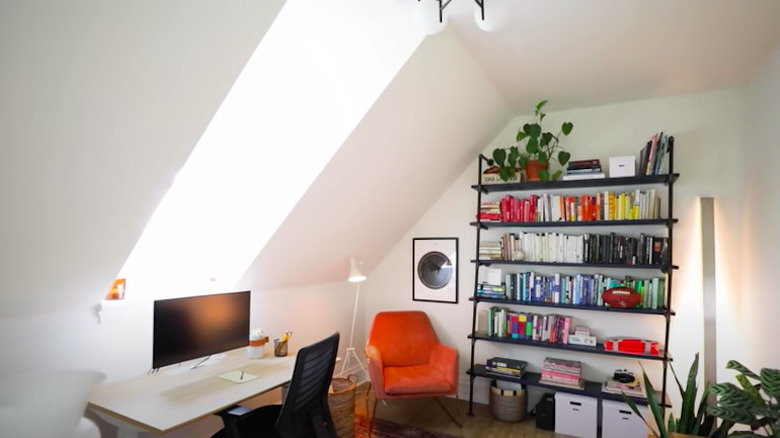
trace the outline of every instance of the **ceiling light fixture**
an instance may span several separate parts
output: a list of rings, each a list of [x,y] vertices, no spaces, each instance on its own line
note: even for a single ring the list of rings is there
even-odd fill
[[[437,0],[426,2],[419,0],[421,10],[419,15],[422,20],[423,27],[428,35],[432,35],[441,31],[447,25],[444,9],[450,4],[452,0]],[[474,12],[474,16],[477,26],[484,31],[489,32],[497,30],[500,26],[500,15],[497,10],[490,14],[486,14],[485,7],[485,0],[474,0],[477,6]]]

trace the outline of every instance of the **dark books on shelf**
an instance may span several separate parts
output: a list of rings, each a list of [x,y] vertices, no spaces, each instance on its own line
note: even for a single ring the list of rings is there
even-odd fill
[[[515,377],[521,377],[524,372],[527,365],[527,361],[498,357],[494,357],[486,361],[486,369],[488,372]]]

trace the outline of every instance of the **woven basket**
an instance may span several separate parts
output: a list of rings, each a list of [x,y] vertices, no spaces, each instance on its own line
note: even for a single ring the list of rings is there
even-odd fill
[[[503,390],[497,387],[495,381],[492,381],[490,389],[490,396],[489,401],[491,412],[494,418],[500,421],[509,422],[518,422],[524,420],[527,406],[527,398],[525,390]]]
[[[331,385],[328,396],[328,403],[331,415],[338,438],[354,438],[355,391],[357,378],[357,375],[351,375],[346,378],[332,378]]]

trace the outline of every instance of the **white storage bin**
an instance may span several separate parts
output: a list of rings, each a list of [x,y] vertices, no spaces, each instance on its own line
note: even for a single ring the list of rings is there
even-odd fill
[[[646,438],[649,432],[647,426],[640,417],[636,415],[626,403],[610,400],[602,400],[602,438]],[[643,415],[647,416],[649,414],[644,411],[644,407],[638,405],[640,411],[643,411]]]
[[[566,393],[558,391],[555,395],[555,433],[573,436],[583,438],[597,438],[598,408],[598,399],[591,397]]]

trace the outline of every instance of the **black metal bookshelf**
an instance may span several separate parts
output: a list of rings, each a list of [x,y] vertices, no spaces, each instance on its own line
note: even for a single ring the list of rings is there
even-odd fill
[[[471,260],[475,270],[473,294],[470,300],[473,304],[472,329],[468,337],[471,343],[470,365],[466,373],[470,376],[469,415],[473,414],[474,378],[488,378],[509,381],[531,386],[619,401],[623,401],[623,395],[603,391],[603,382],[585,380],[584,388],[564,387],[541,382],[539,372],[526,372],[520,377],[498,374],[487,370],[484,364],[475,363],[475,351],[478,342],[490,342],[525,348],[529,347],[570,351],[578,353],[629,358],[658,363],[663,367],[660,389],[657,393],[657,400],[665,400],[664,405],[669,406],[667,386],[668,365],[673,359],[668,355],[670,320],[675,313],[668,307],[672,300],[672,274],[678,267],[672,263],[673,245],[673,228],[678,221],[673,212],[673,186],[680,175],[674,172],[674,145],[672,140],[669,149],[669,173],[658,175],[644,175],[629,177],[538,182],[479,184],[470,186],[477,192],[477,213],[479,213],[483,194],[523,192],[536,194],[554,192],[560,189],[578,189],[620,187],[626,190],[633,190],[643,186],[665,185],[666,203],[666,216],[654,219],[533,222],[470,221],[476,232],[476,258]],[[630,270],[661,271],[666,277],[664,294],[666,307],[659,309],[639,308],[621,309],[604,306],[564,304],[536,301],[525,301],[479,296],[476,291],[479,287],[478,272],[480,266],[505,265],[563,267],[567,269],[595,268],[607,270]],[[607,314],[621,314],[659,316],[664,319],[664,338],[659,355],[635,354],[605,350],[602,341],[593,346],[551,343],[518,338],[491,336],[477,332],[478,307],[480,303],[603,312]],[[591,228],[596,230],[600,227],[653,227],[666,229],[668,255],[662,264],[645,264],[569,263],[535,262],[520,260],[479,259],[481,231],[493,229]],[[478,171],[477,180],[481,181],[484,163],[491,164],[491,160],[481,155],[478,159]],[[647,404],[645,399],[632,397],[636,403]]]

